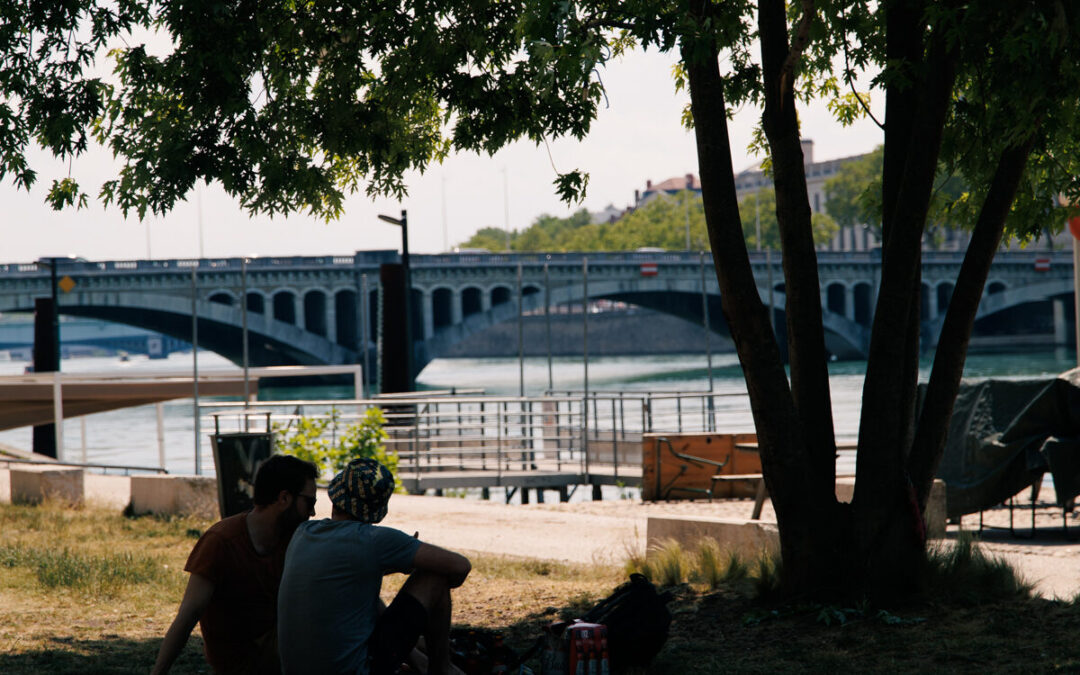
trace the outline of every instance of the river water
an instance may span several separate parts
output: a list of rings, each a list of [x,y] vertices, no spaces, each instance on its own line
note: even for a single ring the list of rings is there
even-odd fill
[[[81,419],[66,420],[64,434],[67,460],[80,461],[84,445],[87,462],[157,467],[159,460],[155,406],[150,405],[86,416],[84,437]],[[590,359],[588,374],[590,390],[622,391],[706,391],[709,387],[709,369],[705,355],[615,357]],[[478,388],[492,394],[517,395],[521,383],[519,362],[515,359],[439,359],[428,365],[418,378],[418,386],[429,389]],[[1075,366],[1075,351],[1060,350],[969,356],[964,375],[970,378],[1050,378]],[[853,439],[857,434],[865,362],[853,361],[830,363],[830,379],[837,438]],[[164,403],[165,467],[172,473],[192,473],[194,468],[194,429],[192,400],[188,399]],[[192,372],[191,353],[176,353],[164,360],[151,360],[135,355],[126,362],[114,357],[89,357],[63,360],[63,372],[104,372],[129,371],[134,375],[148,371]],[[746,388],[735,354],[720,354],[712,359],[712,385],[716,392],[745,394]],[[352,386],[266,389],[259,392],[262,400],[303,399],[351,399]],[[584,387],[585,366],[580,358],[555,358],[551,368],[551,386],[555,391],[580,390]],[[549,368],[545,358],[529,358],[524,361],[524,390],[527,395],[539,395],[549,388]],[[32,444],[30,428],[0,431],[0,442],[29,450]],[[199,352],[199,372],[236,368],[230,362],[213,353]],[[4,361],[0,363],[0,374],[23,373],[25,362]],[[204,426],[202,448],[204,468],[213,466],[206,434],[211,430]],[[932,364],[929,356],[921,363],[920,380],[925,382]],[[753,431],[748,415],[744,418],[733,431]]]

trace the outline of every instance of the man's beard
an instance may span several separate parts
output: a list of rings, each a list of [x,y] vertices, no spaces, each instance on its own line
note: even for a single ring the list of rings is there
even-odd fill
[[[285,539],[290,539],[295,530],[302,520],[296,512],[294,507],[286,510],[278,515],[276,520],[275,525],[280,535]]]

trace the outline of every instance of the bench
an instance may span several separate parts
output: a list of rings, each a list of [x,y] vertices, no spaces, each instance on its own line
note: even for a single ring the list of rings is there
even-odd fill
[[[764,501],[768,497],[768,493],[763,474],[759,473],[752,473],[750,474],[719,474],[711,476],[710,493],[714,492],[716,483],[741,482],[747,482],[755,484],[756,488],[754,505],[751,517],[751,520],[759,520]]]

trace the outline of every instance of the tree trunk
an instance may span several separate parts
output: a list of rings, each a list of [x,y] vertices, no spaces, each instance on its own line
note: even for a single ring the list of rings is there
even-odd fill
[[[778,518],[786,587],[795,592],[889,599],[912,591],[925,558],[925,530],[922,512],[940,455],[979,298],[1033,141],[1031,136],[1002,154],[949,307],[922,417],[914,424],[920,333],[921,248],[943,135],[955,85],[958,55],[950,21],[943,21],[923,43],[924,0],[893,0],[886,5],[888,62],[885,166],[883,176],[883,264],[864,387],[855,498],[850,506],[835,501],[834,440],[811,217],[791,79],[808,23],[801,23],[794,49],[788,45],[787,17],[783,0],[760,0],[759,19],[765,109],[762,121],[772,158],[785,273],[792,385],[788,385],[780,353],[752,273],[739,217],[727,128],[727,111],[716,46],[707,27],[712,3],[692,3],[691,14],[701,29],[681,43],[695,125],[704,210],[725,313],[747,382],[764,472]]]
[[[906,153],[898,186],[888,185],[892,209],[887,215],[881,280],[868,357],[860,430],[855,499],[855,573],[872,595],[883,597],[909,592],[925,550],[925,533],[912,484],[906,475],[906,462],[914,427],[914,389],[917,383],[917,371],[921,254],[921,241],[928,211],[941,141],[955,79],[956,53],[940,25],[931,40],[926,61],[918,70],[924,73],[912,118]]]
[[[715,45],[696,43],[689,37],[681,47],[687,71],[697,145],[704,211],[721,294],[722,308],[728,321],[746,381],[758,438],[764,475],[777,514],[784,568],[783,579],[789,589],[827,594],[844,588],[845,574],[838,562],[844,560],[845,542],[841,536],[847,532],[848,507],[836,503],[831,481],[824,490],[822,480],[808,480],[811,466],[802,416],[798,413],[769,319],[769,311],[761,301],[750,263],[739,215],[727,127],[727,111]],[[709,11],[707,3],[697,8],[701,12]],[[695,19],[705,21],[705,14],[696,14]]]

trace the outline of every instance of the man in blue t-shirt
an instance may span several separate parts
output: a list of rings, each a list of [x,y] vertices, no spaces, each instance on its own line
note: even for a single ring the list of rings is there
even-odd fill
[[[298,527],[288,548],[278,598],[278,634],[283,673],[392,673],[410,656],[421,635],[425,638],[428,673],[456,672],[449,661],[450,590],[462,584],[472,568],[464,556],[417,540],[399,530],[374,525],[385,517],[390,496],[394,489],[394,478],[388,469],[372,459],[355,459],[330,482],[328,493],[333,506],[331,519],[305,522]],[[395,572],[411,574],[389,607],[383,608],[379,595],[383,575]]]

